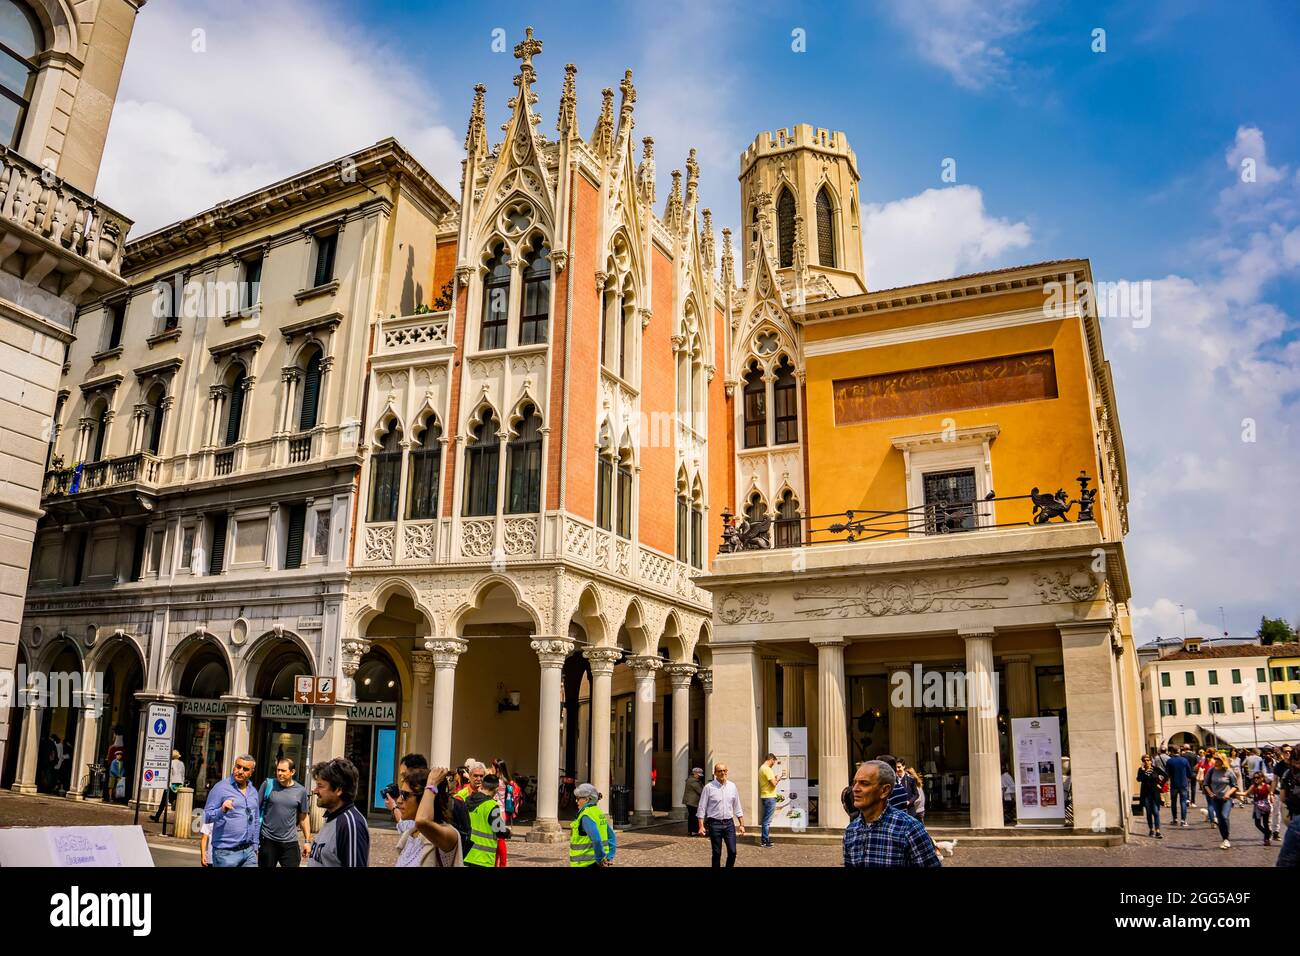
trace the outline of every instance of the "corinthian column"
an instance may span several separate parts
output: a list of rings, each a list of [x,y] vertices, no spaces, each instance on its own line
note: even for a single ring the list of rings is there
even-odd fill
[[[434,673],[433,655],[427,651],[417,650],[411,652],[411,667],[415,682],[412,705],[410,709],[411,732],[406,749],[413,752],[430,753],[432,720],[426,722],[423,718],[424,712],[432,713],[432,699],[431,683]],[[445,766],[437,763],[432,766]]]
[[[554,843],[562,837],[558,821],[558,794],[561,740],[561,688],[562,670],[565,659],[575,646],[573,641],[563,635],[539,636],[531,641],[531,646],[538,656],[541,670],[539,704],[538,776],[537,819],[527,838],[528,842]]]
[[[586,650],[582,654],[589,662],[591,674],[591,720],[592,724],[591,763],[591,783],[602,795],[599,804],[604,812],[609,813],[611,684],[613,668],[623,655],[619,648],[599,647]]]
[[[657,657],[634,657],[627,662],[635,674],[636,687],[634,721],[635,735],[634,768],[634,803],[633,822],[638,825],[647,825],[653,821],[652,788],[653,709],[655,700],[655,685],[656,673],[665,662]]]
[[[994,634],[992,628],[959,630],[966,647],[968,741],[970,773],[970,824],[973,829],[1004,827],[1001,800],[999,737],[997,721],[998,710],[992,645]]]
[[[686,809],[682,800],[684,785],[690,770],[689,757],[689,696],[692,677],[697,669],[695,665],[684,663],[669,663],[664,669],[669,678],[672,689],[672,775],[670,779],[670,816],[674,819],[685,819]]]
[[[372,645],[370,641],[362,638],[352,637],[343,639],[340,659],[342,672],[344,679],[340,687],[336,700],[355,702],[356,696],[354,679],[362,659],[369,651]]]
[[[705,726],[704,743],[706,776],[711,776],[713,765],[715,761],[714,737],[713,671],[709,668],[703,668],[696,672],[704,693],[704,706]]]
[[[455,671],[459,656],[467,650],[467,641],[455,638],[446,638],[435,640],[426,640],[424,645],[431,658],[433,670],[433,701],[429,759],[432,767],[450,767],[455,677]]]
[[[847,825],[848,818],[839,800],[840,789],[849,782],[848,739],[844,663],[844,649],[847,643],[842,637],[820,637],[811,639],[818,651],[819,761],[819,827],[841,828]]]

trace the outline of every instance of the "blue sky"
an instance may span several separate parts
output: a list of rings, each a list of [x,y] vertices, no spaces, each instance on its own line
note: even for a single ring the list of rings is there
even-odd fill
[[[1287,499],[1298,468],[1296,400],[1300,392],[1300,132],[1300,4],[1128,2],[1079,5],[1012,0],[837,4],[563,3],[464,7],[399,0],[171,0],[147,6],[138,19],[100,180],[100,194],[147,230],[391,134],[404,141],[455,194],[472,85],[488,85],[489,131],[503,122],[517,62],[509,52],[530,23],[545,46],[536,62],[543,132],[552,135],[563,65],[577,63],[580,127],[590,133],[605,85],[615,87],[629,66],[637,87],[637,134],[655,137],[660,197],[691,146],[699,149],[702,200],[720,226],[737,224],[738,154],[759,131],[804,122],[845,131],[858,156],[871,288],[1044,259],[1089,257],[1098,280],[1153,283],[1149,326],[1107,318],[1104,341],[1116,374],[1133,498],[1128,552],[1139,635],[1181,634],[1180,602],[1187,606],[1189,630],[1217,633],[1221,604],[1233,634],[1252,632],[1262,612],[1300,621],[1295,569],[1300,566],[1294,509],[1263,504]],[[956,184],[939,178],[946,158],[956,160]],[[1255,164],[1256,182],[1241,182],[1242,160]],[[1092,51],[1097,28],[1105,30],[1105,53]],[[506,52],[493,52],[497,29],[505,31]],[[807,50],[794,52],[795,30],[802,30]]]

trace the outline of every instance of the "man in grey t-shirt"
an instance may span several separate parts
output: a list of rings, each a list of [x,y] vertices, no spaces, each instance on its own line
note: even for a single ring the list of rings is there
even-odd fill
[[[261,794],[262,816],[258,867],[273,868],[277,866],[297,867],[306,856],[311,842],[309,815],[310,795],[306,788],[294,780],[295,763],[288,757],[278,760],[274,781],[267,779]]]

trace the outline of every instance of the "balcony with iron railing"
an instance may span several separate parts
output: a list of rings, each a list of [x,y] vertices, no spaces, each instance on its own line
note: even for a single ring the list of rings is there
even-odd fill
[[[450,311],[435,312],[429,311],[406,316],[394,316],[381,320],[376,350],[380,355],[448,346],[452,344],[449,337]]]
[[[147,452],[138,452],[132,455],[93,462],[84,462],[70,468],[63,467],[60,459],[56,459],[51,469],[46,472],[43,496],[51,498],[81,495],[108,490],[154,488],[160,483],[162,472],[162,459]]]

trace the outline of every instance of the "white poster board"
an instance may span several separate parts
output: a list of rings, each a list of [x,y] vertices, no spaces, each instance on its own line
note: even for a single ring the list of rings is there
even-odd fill
[[[176,708],[173,704],[151,703],[148,709],[143,759],[141,763],[141,790],[162,790],[167,788],[175,728]]]
[[[99,867],[154,866],[142,829],[138,826],[73,826],[69,827],[17,827],[0,829],[0,867],[32,866],[37,867]]]
[[[808,736],[806,727],[773,727],[768,730],[768,751],[776,755],[778,764],[773,768],[780,779],[777,785],[777,802],[771,826],[799,831],[806,829],[809,824],[808,793]],[[761,811],[757,819],[761,822]]]
[[[1013,718],[1011,722],[1013,753],[1013,775],[1015,779],[1017,819],[1021,821],[1038,821],[1065,824],[1065,791],[1062,765],[1059,717]]]

